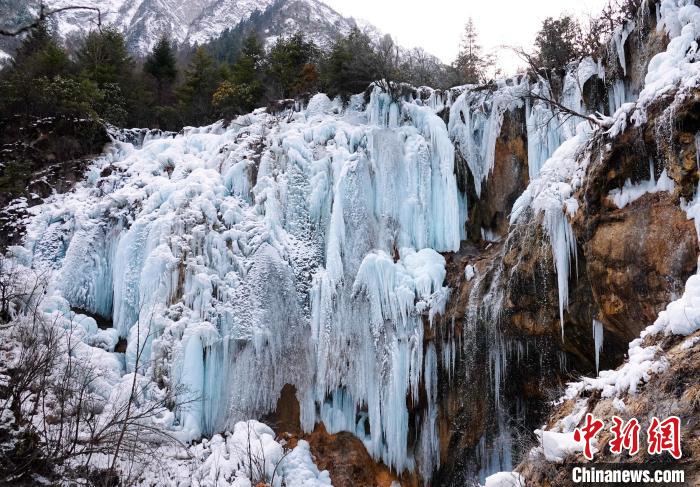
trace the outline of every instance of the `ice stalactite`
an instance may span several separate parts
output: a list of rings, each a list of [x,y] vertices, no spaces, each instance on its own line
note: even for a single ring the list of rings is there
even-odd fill
[[[599,371],[599,365],[600,353],[602,349],[603,343],[603,326],[601,322],[593,318],[592,325],[592,330],[594,342],[595,354],[595,359],[596,375]]]
[[[360,437],[364,436],[365,424],[369,425],[370,435],[364,438],[369,451],[399,471],[413,467],[412,457],[407,450],[409,419],[406,397],[418,400],[420,383],[422,377],[429,399],[436,397],[432,386],[436,378],[436,360],[434,347],[426,356],[423,349],[423,323],[417,311],[425,308],[433,297],[443,291],[442,282],[445,274],[443,257],[429,248],[416,252],[407,248],[401,250],[399,262],[384,252],[371,253],[363,259],[353,283],[336,298],[340,300],[335,310],[328,310],[332,318],[326,325],[326,334],[319,336],[317,351],[320,377],[317,382],[317,400],[323,400],[331,393],[331,400],[324,405],[325,416],[334,418],[329,431],[344,429],[359,432]],[[436,452],[430,447],[433,441],[435,406],[431,403],[425,424],[430,427],[421,440],[420,452],[428,457],[420,459],[421,469],[432,468]],[[348,342],[357,346],[353,348],[360,356],[326,364],[327,357],[354,353],[347,346]],[[316,285],[323,286],[325,280],[321,279]],[[318,298],[324,290],[318,289]],[[315,307],[324,305],[322,300]],[[334,333],[328,327],[337,329]]]
[[[558,123],[552,110],[547,104],[536,101],[532,101],[528,98],[526,102],[526,117],[528,152],[528,165],[529,179],[533,180],[537,177],[541,168],[544,163],[561,143],[561,134],[557,127]],[[531,88],[536,91],[538,95],[546,97],[551,96],[548,85],[541,79],[540,82]]]
[[[609,92],[608,97],[609,112],[612,115],[625,104],[634,101],[635,97],[633,93],[630,93],[627,83],[624,79],[617,79],[612,82]]]
[[[614,48],[617,57],[624,76],[627,76],[627,62],[625,52],[625,44],[630,34],[634,31],[636,24],[634,21],[627,21],[613,32],[612,37],[611,44]]]
[[[428,480],[434,470],[440,463],[440,453],[439,436],[437,428],[437,421],[438,411],[437,407],[438,399],[438,362],[434,343],[429,343],[425,354],[423,378],[425,385],[425,389],[428,402],[428,406],[425,412],[421,429],[423,433],[421,436],[420,455],[421,461],[420,467],[423,478]]]
[[[537,178],[543,165],[563,142],[575,136],[577,122],[575,118],[563,113],[545,100],[556,98],[547,80],[541,77],[528,87],[534,96],[526,99],[526,118],[528,149],[528,161],[529,179],[533,180]],[[590,79],[597,77],[604,80],[605,74],[603,66],[588,56],[569,69],[564,76],[562,91],[556,100],[563,106],[576,113],[585,114],[588,110],[584,103],[583,94],[583,88]]]

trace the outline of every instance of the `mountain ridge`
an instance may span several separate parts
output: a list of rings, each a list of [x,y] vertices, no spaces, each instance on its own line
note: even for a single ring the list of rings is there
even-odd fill
[[[274,9],[271,22],[263,34],[265,44],[269,44],[279,37],[286,37],[302,29],[322,48],[329,46],[336,37],[347,34],[354,26],[359,28],[376,41],[383,35],[377,28],[365,21],[343,16],[327,5],[317,0],[199,0],[192,2],[185,0],[95,0],[91,5],[100,9],[103,25],[112,25],[125,34],[128,47],[136,55],[145,56],[163,34],[168,34],[177,46],[190,46],[206,43],[218,37],[225,29],[234,27],[257,11],[261,13],[268,9]],[[57,34],[68,43],[85,33],[87,29],[98,25],[95,11],[75,9],[59,13],[52,17],[52,26]],[[9,26],[18,26],[39,12],[39,1],[34,0],[30,3],[6,1],[6,7],[11,13],[3,23]],[[50,9],[57,9],[75,5],[74,0],[55,0],[47,4]],[[5,52],[12,52],[12,45],[0,46]]]

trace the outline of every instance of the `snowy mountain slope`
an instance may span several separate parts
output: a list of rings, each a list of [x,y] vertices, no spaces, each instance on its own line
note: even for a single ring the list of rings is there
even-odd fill
[[[266,33],[269,42],[280,36],[288,36],[301,30],[321,46],[327,46],[336,36],[348,33],[352,27],[359,24],[352,18],[345,18],[319,0],[97,0],[90,4],[101,9],[103,24],[112,24],[125,33],[128,45],[133,52],[143,55],[151,49],[161,34],[168,33],[177,44],[201,44],[219,35],[224,29],[233,27],[257,10],[261,11],[272,7],[275,13]],[[97,21],[95,12],[84,10],[71,10],[55,15],[54,24],[60,35],[66,38],[82,34]],[[37,11],[38,0],[8,5],[10,23],[18,24],[30,14]],[[50,8],[59,8],[76,4],[71,0],[52,0],[47,3]],[[378,30],[363,21],[359,26],[377,40],[380,36]]]

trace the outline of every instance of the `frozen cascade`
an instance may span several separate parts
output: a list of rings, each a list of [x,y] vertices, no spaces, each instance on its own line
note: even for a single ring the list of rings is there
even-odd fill
[[[617,79],[612,82],[611,89],[608,96],[609,113],[613,114],[625,104],[632,102],[636,99],[636,95],[630,91],[625,80],[623,79]]]
[[[603,324],[599,321],[593,318],[592,325],[592,329],[594,341],[595,351],[595,357],[596,375],[599,371],[599,363],[600,353],[602,349],[603,343]]]
[[[496,140],[500,133],[505,112],[523,106],[524,100],[528,87],[527,77],[515,77],[503,80],[497,80],[495,90],[465,90],[455,101],[451,107],[448,125],[450,135],[460,153],[466,162],[474,178],[476,197],[480,197],[483,183],[489,176],[494,164]]]
[[[573,215],[577,209],[577,202],[571,197],[573,190],[580,186],[584,170],[588,163],[588,156],[576,162],[591,135],[591,128],[584,121],[575,127],[575,135],[561,144],[543,165],[538,177],[531,180],[528,187],[513,205],[510,220],[511,224],[516,223],[529,207],[539,214],[543,214],[542,222],[550,239],[557,273],[560,316],[563,336],[563,313],[568,304],[568,284],[571,254],[575,256],[576,246],[575,239],[566,215]],[[666,31],[671,38],[666,51],[658,54],[650,61],[644,87],[635,103],[620,103],[630,94],[620,95],[623,85],[618,85],[618,93],[613,93],[615,106],[622,104],[614,116],[614,126],[608,131],[613,137],[625,128],[630,111],[630,120],[638,125],[646,120],[646,106],[661,94],[680,86],[695,86],[700,76],[695,60],[697,32],[700,25],[700,8],[687,0],[662,0],[660,7],[657,11],[659,15],[657,29]],[[604,78],[602,68],[591,60],[583,60],[576,70],[567,72],[567,79],[577,79],[568,92],[565,84],[562,104],[570,108],[581,107],[580,89],[590,77],[594,75]],[[617,197],[619,204],[623,205],[647,192],[666,191],[672,190],[672,181],[663,172],[658,181],[651,181],[638,187],[631,184],[610,196]],[[618,52],[624,53],[624,41],[621,36],[617,41]]]
[[[133,143],[118,140],[89,168],[89,177],[71,193],[53,196],[35,210],[22,252],[34,267],[55,269],[51,293],[74,306],[113,320],[114,332],[127,339],[126,370],[155,377],[170,387],[183,387],[193,403],[173,416],[165,426],[184,442],[232,428],[238,422],[273,411],[283,385],[294,385],[300,405],[302,427],[309,432],[319,420],[331,431],[349,430],[362,439],[371,454],[399,471],[416,468],[428,476],[439,462],[436,417],[438,359],[435,344],[423,342],[423,331],[444,308],[450,290],[443,286],[446,260],[437,252],[457,250],[464,235],[465,199],[458,192],[454,172],[454,149],[445,125],[433,110],[450,99],[417,104],[409,100],[394,101],[375,88],[366,109],[356,96],[345,112],[323,95],[314,96],[306,109],[280,119],[260,110],[230,123],[187,129],[181,134],[147,135]],[[427,397],[427,411],[410,418],[407,398]],[[414,440],[408,439],[415,420],[419,431]],[[453,367],[454,352],[443,366]]]
[[[553,152],[561,143],[561,135],[558,129],[558,120],[556,120],[551,109],[547,104],[540,101],[533,101],[526,99],[526,114],[528,153],[528,168],[530,180],[536,178],[544,162],[550,157]],[[542,96],[550,96],[548,86],[542,79],[540,82],[531,89]]]
[[[576,135],[576,120],[553,109],[543,100],[529,97],[526,101],[526,117],[528,148],[528,167],[530,180],[536,179],[543,165],[563,142]],[[605,75],[603,66],[588,56],[569,69],[564,78],[560,104],[578,113],[586,113],[582,90],[586,83],[595,76],[604,79]],[[537,81],[529,87],[535,97],[553,98],[548,82],[539,76]]]

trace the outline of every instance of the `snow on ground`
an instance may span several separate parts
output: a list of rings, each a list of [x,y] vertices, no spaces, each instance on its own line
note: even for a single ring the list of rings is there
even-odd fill
[[[235,424],[232,433],[218,434],[189,448],[188,453],[190,457],[182,460],[170,459],[162,469],[153,471],[144,475],[140,482],[141,485],[182,485],[191,482],[192,487],[252,487],[261,482],[266,482],[273,487],[285,485],[299,487],[323,487],[332,485],[328,471],[319,471],[314,462],[309,449],[309,443],[300,439],[295,447],[286,451],[283,445],[275,440],[274,432],[266,425],[253,420]]]
[[[525,487],[525,480],[518,472],[498,472],[486,478],[485,481],[484,487]]]

